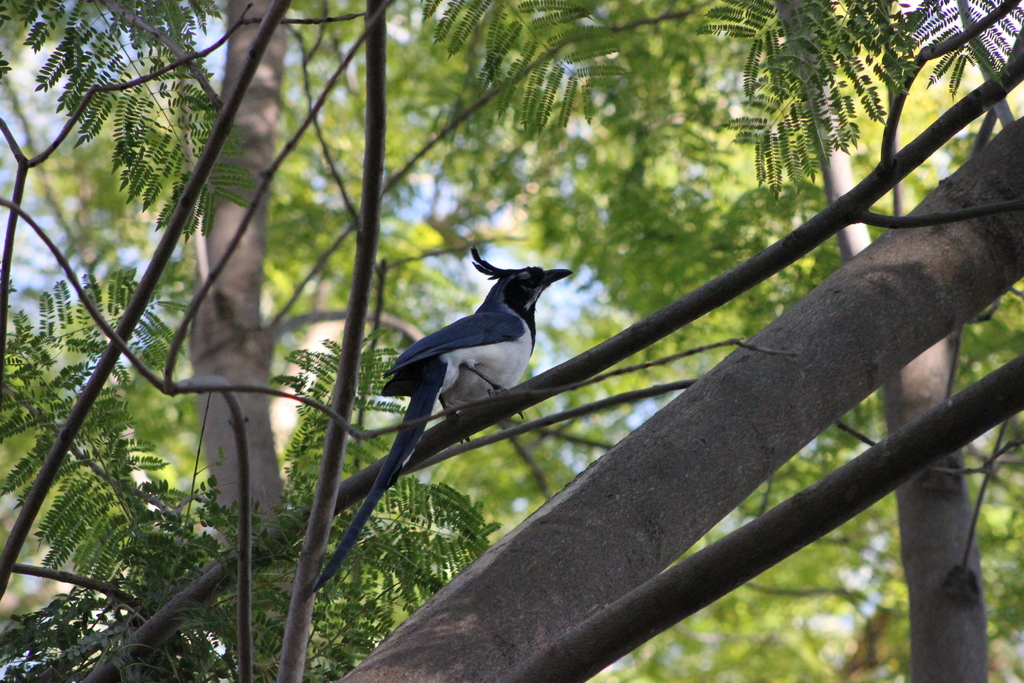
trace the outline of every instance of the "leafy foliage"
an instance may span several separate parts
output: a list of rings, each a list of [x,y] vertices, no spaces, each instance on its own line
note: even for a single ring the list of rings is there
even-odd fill
[[[582,98],[584,113],[589,121],[593,115],[593,90],[596,84],[624,75],[626,70],[614,62],[615,45],[610,29],[592,23],[593,8],[571,0],[526,0],[517,3],[513,0],[449,0],[434,30],[435,41],[446,43],[449,55],[458,53],[475,30],[485,34],[485,56],[478,74],[478,87],[499,89],[498,110],[505,111],[519,92],[521,98],[517,116],[527,131],[535,132],[547,126],[553,115],[558,126],[566,127],[578,94]],[[424,6],[424,17],[433,16],[440,8],[441,0],[429,0]]]
[[[756,179],[778,191],[786,174],[791,180],[814,176],[820,164],[832,150],[850,150],[860,135],[855,119],[857,103],[872,120],[882,121],[885,111],[878,84],[900,92],[913,66],[913,56],[917,46],[906,26],[910,19],[884,3],[855,1],[842,4],[826,0],[775,3],[768,0],[727,0],[709,11],[705,31],[750,41],[743,73],[743,89],[751,115],[734,119],[732,125],[739,141],[753,145],[757,151]]]
[[[735,118],[731,124],[739,140],[755,147],[757,180],[779,191],[785,176],[793,180],[813,176],[832,150],[851,151],[859,139],[858,105],[870,120],[883,122],[886,110],[879,87],[898,94],[906,90],[909,77],[916,73],[915,57],[920,47],[948,40],[996,8],[994,0],[966,3],[966,16],[952,0],[930,0],[910,15],[888,4],[858,0],[841,4],[832,0],[771,1],[767,0],[725,0],[709,11],[705,31],[748,41],[749,49],[743,72],[743,88],[750,114]],[[932,83],[948,76],[951,93],[957,92],[967,64],[979,65],[988,76],[996,74],[1009,57],[1011,47],[1008,37],[1016,34],[1024,14],[1019,8],[970,43],[938,60],[931,74]]]
[[[1011,56],[1013,45],[1024,21],[1024,11],[1018,6],[975,39],[962,47],[942,57],[936,62],[929,81],[932,85],[946,77],[950,93],[955,95],[960,88],[965,69],[969,65],[979,68],[986,78],[994,78]],[[923,5],[917,14],[919,22],[914,33],[915,40],[924,45],[937,45],[956,36],[994,11],[1000,3],[989,0],[962,0],[956,3],[945,0],[930,0]]]
[[[209,18],[220,16],[216,3],[209,0],[130,2],[119,5],[126,12],[106,10],[102,3],[18,2],[0,0],[0,27],[9,22],[24,28],[23,45],[36,52],[49,52],[36,77],[38,91],[60,90],[57,111],[73,115],[81,105],[76,146],[95,140],[107,122],[112,122],[114,139],[113,170],[120,170],[121,188],[129,202],[138,199],[145,209],[166,198],[171,207],[181,191],[191,150],[202,149],[217,107],[197,84],[186,64],[130,88],[96,90],[128,83],[179,60],[179,55],[196,52],[195,36],[209,29]],[[235,172],[231,186],[212,178],[211,188],[232,199],[231,187],[246,187],[252,180]],[[201,59],[193,59],[190,65],[209,77]],[[172,51],[166,43],[174,41],[179,52]],[[161,217],[161,224],[169,217],[166,209]],[[210,201],[201,203],[201,209],[209,207]]]

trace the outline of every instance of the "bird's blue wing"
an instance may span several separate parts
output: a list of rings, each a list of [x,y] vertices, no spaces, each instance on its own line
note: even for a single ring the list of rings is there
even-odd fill
[[[393,367],[386,372],[384,376],[389,376],[412,364],[456,349],[497,343],[516,340],[527,332],[524,322],[515,315],[497,312],[482,312],[463,318],[431,334],[416,342],[400,355]]]

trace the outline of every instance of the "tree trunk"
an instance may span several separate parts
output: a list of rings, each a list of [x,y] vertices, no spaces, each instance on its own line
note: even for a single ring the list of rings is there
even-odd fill
[[[406,621],[345,680],[356,682],[492,681],[595,610],[663,570],[813,438],[917,356],[964,323],[1024,274],[1024,215],[1014,214],[944,226],[890,233],[847,264],[753,339],[752,345],[785,354],[740,349],[620,443],[485,554]],[[1024,150],[1024,124],[1009,128],[922,203],[918,215],[1024,196],[1024,173],[1013,173]]]
[[[975,538],[965,559],[965,553],[972,526],[972,508],[964,476],[930,468],[921,472],[897,490],[902,557],[910,599],[911,655],[911,680],[917,683],[983,683],[988,680],[987,645],[987,625],[978,548]],[[887,426],[890,434],[947,398],[958,345],[952,336],[941,340],[913,361],[885,385],[884,394]],[[936,463],[936,467],[957,469],[963,467],[962,454],[953,453]]]
[[[262,326],[260,304],[267,225],[267,209],[265,200],[252,220],[242,240],[198,312],[192,333],[191,356],[195,376],[220,375],[233,384],[268,385],[273,338]],[[286,33],[278,28],[235,119],[241,157],[228,160],[248,170],[256,182],[259,172],[272,161],[280,106],[281,78],[286,41]],[[282,488],[266,395],[239,394],[247,420],[251,463],[253,498],[265,511],[279,499]],[[199,419],[205,422],[203,446],[210,472],[216,476],[221,490],[221,502],[230,503],[238,499],[237,455],[226,401],[220,395],[199,397]],[[244,209],[224,199],[218,201],[214,227],[205,240],[207,263],[200,263],[200,281],[220,260],[238,228]],[[239,28],[229,41],[223,91],[228,92],[234,87],[236,75],[259,25],[251,24]],[[227,23],[234,23],[244,11],[251,17],[264,16],[269,0],[229,0]],[[252,189],[239,189],[241,196],[252,196]]]

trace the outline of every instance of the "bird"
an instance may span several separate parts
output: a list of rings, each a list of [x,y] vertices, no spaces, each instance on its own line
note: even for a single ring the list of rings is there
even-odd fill
[[[572,271],[564,269],[545,270],[534,266],[515,269],[500,269],[482,258],[474,246],[471,252],[476,270],[496,281],[480,306],[474,313],[420,339],[403,352],[384,376],[390,378],[381,391],[382,396],[409,396],[410,401],[403,419],[403,424],[429,416],[437,399],[446,411],[492,396],[515,385],[525,371],[536,341],[535,309],[538,298],[551,284],[571,275]],[[371,489],[352,520],[337,548],[324,567],[313,588],[315,593],[338,572],[382,496],[396,481],[401,470],[409,460],[426,427],[423,422],[399,431]]]

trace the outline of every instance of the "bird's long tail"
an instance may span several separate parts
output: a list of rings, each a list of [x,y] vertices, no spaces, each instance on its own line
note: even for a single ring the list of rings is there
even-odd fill
[[[356,543],[362,530],[385,491],[395,483],[402,468],[407,463],[420,439],[426,425],[420,425],[399,431],[373,486],[356,513],[337,548],[325,566],[314,586],[314,592],[318,590],[339,571],[347,555]],[[438,358],[432,358],[426,361],[404,417],[403,423],[429,415],[437,398],[445,376],[446,364]]]

